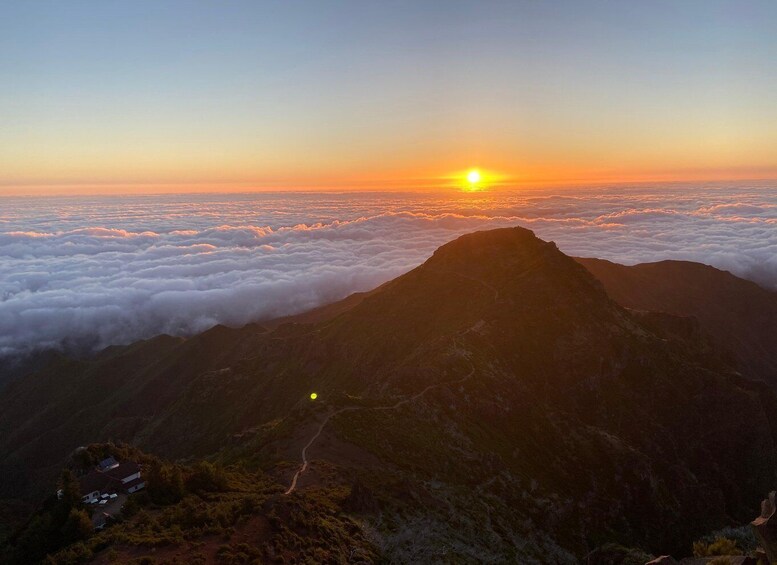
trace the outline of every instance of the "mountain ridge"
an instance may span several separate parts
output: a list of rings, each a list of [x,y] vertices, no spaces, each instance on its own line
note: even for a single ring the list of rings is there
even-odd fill
[[[0,438],[7,499],[13,488],[35,492],[70,449],[91,441],[122,439],[169,458],[202,458],[264,471],[286,490],[296,474],[299,480],[291,496],[305,499],[324,489],[359,490],[358,499],[373,499],[386,512],[377,515],[366,502],[358,512],[387,559],[425,561],[438,546],[476,537],[472,550],[504,559],[520,548],[529,563],[551,547],[559,562],[570,562],[606,541],[678,552],[694,535],[750,515],[754,502],[777,481],[777,396],[767,385],[740,376],[724,357],[715,356],[695,322],[665,314],[642,315],[619,304],[590,270],[522,227],[467,234],[440,248],[424,264],[311,324],[282,323],[271,329],[254,325],[240,330],[219,327],[189,340],[161,337],[124,348],[112,348],[90,360],[61,360],[53,367],[17,381],[0,392]],[[398,546],[402,530],[412,524],[430,533],[415,549]],[[446,524],[443,507],[469,518],[458,525]],[[720,453],[737,453],[738,465],[723,462]],[[309,443],[304,473],[299,451]],[[25,417],[31,407],[42,408],[33,418]]]
[[[651,311],[664,311],[672,314],[697,318],[706,332],[713,337],[718,346],[729,351],[735,356],[738,368],[749,376],[777,385],[777,293],[766,289],[753,282],[739,278],[728,272],[706,265],[684,261],[664,261],[627,266],[599,259],[579,258],[579,262],[591,271],[603,284],[614,300],[627,307]]]

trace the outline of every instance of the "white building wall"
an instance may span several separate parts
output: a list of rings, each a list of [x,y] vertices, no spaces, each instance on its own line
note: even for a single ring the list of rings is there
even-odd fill
[[[139,471],[122,479],[122,483],[125,484],[135,479],[140,477],[140,473]]]

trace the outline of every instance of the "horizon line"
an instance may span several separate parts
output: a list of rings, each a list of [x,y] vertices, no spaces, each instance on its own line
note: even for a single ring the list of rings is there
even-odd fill
[[[457,192],[479,194],[499,191],[584,188],[621,185],[625,187],[655,183],[668,184],[747,182],[764,182],[777,181],[777,176],[749,177],[695,177],[669,179],[662,177],[636,179],[552,180],[495,182],[476,190],[469,190],[465,186],[454,183],[429,185],[396,183],[377,186],[368,183],[353,185],[246,186],[242,183],[70,183],[0,185],[0,197],[59,197],[153,195],[190,194],[209,194],[294,193],[298,194],[331,193],[414,193]],[[82,192],[68,192],[75,189]]]

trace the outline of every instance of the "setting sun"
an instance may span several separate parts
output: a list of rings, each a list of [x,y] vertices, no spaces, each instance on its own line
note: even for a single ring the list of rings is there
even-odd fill
[[[462,169],[443,178],[448,179],[451,186],[464,191],[471,192],[477,192],[487,190],[502,185],[509,178],[505,174],[479,168]]]

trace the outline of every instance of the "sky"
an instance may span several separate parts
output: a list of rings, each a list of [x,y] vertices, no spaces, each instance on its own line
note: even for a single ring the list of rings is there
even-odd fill
[[[357,1],[328,2],[76,1],[0,2],[0,194],[57,194],[285,189],[419,189],[457,186],[466,170],[477,166],[493,186],[612,181],[777,178],[777,3],[752,1],[557,2]]]

